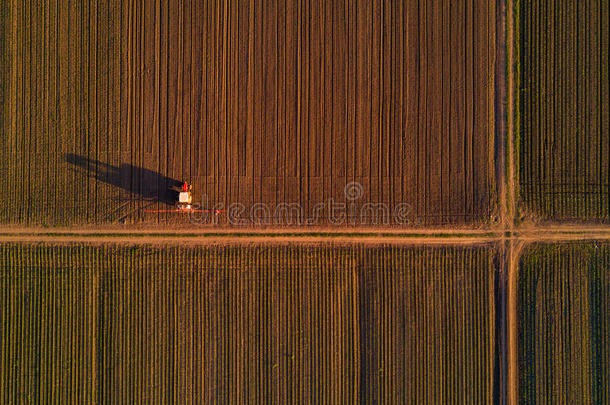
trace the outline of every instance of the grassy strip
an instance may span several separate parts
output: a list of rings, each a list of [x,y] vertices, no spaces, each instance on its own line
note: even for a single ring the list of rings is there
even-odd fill
[[[521,88],[521,73],[522,68],[521,59],[521,34],[521,0],[514,0],[512,3],[508,2],[508,9],[507,24],[512,24],[507,29],[507,35],[510,29],[510,37],[507,41],[507,51],[510,46],[510,51],[507,56],[507,74],[509,79],[507,88],[509,92],[509,109],[507,137],[513,137],[507,140],[510,149],[510,158],[512,162],[507,160],[507,180],[511,182],[509,191],[510,195],[507,202],[508,206],[508,211],[512,216],[511,221],[514,221],[518,215],[518,210],[520,198],[520,190],[519,183],[520,169],[521,117],[521,101],[523,96]]]

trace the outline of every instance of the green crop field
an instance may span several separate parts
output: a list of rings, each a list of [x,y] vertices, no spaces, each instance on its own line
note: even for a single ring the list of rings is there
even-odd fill
[[[458,247],[297,247],[293,246],[153,247],[0,244],[0,403],[130,402],[251,402],[335,403],[378,400],[398,403],[491,402],[494,394],[495,340],[495,309],[496,249],[488,246]]]
[[[601,404],[610,402],[610,247],[608,243],[579,243],[553,244],[537,244],[527,250],[520,262],[518,310],[519,322],[519,398],[522,403],[590,403]]]
[[[540,0],[530,1],[520,0],[514,3],[518,4],[517,45],[519,57],[517,81],[519,110],[518,115],[519,129],[517,145],[519,149],[519,179],[522,214],[541,219],[563,221],[581,220],[607,223],[610,219],[610,101],[608,61],[609,55],[609,0],[568,0],[556,1]]]

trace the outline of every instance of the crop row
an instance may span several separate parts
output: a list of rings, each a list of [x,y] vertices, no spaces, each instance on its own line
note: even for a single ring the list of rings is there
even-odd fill
[[[608,0],[576,1],[518,1],[519,8],[517,28],[519,40],[516,46],[520,55],[518,64],[519,120],[520,129],[518,134],[520,195],[524,214],[545,219],[568,221],[581,220],[609,222],[610,216],[610,76],[608,72],[610,9]]]
[[[521,403],[609,403],[610,394],[610,246],[604,242],[586,244],[580,243],[553,245],[538,244],[528,249],[522,258],[519,271],[519,283],[518,316],[520,320],[519,329],[519,397]]]
[[[0,248],[0,337],[0,400],[4,402],[189,402],[194,399],[206,402],[344,402],[382,400],[401,403],[492,401],[494,383],[495,352],[494,249],[489,247],[447,248],[403,248],[258,246],[240,247],[143,247],[4,244]]]

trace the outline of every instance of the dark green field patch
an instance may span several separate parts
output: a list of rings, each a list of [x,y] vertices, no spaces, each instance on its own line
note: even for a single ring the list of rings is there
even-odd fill
[[[519,359],[519,398],[521,403],[608,403],[610,396],[610,246],[606,243],[565,243],[556,245],[538,244],[530,247],[521,259],[519,271],[519,295],[518,299],[519,335],[518,345]]]
[[[334,403],[357,402],[431,403],[492,403],[495,386],[495,319],[496,251],[492,246],[454,247],[353,247],[247,246],[200,248],[169,248],[65,245],[52,247],[26,244],[0,244],[0,401],[6,403],[28,401],[36,403],[92,402],[213,403]]]

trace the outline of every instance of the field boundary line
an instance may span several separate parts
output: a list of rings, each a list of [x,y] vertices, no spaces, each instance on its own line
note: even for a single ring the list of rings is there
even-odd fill
[[[498,185],[498,195],[500,211],[500,224],[505,228],[509,228],[513,223],[510,219],[509,209],[512,203],[508,187],[511,177],[509,171],[511,167],[507,150],[511,143],[512,133],[507,125],[507,93],[507,72],[507,59],[506,50],[507,46],[506,29],[506,13],[504,0],[497,0],[496,5],[496,36],[495,83],[495,109],[494,113],[495,125],[495,134],[496,181]]]
[[[610,228],[601,226],[587,226],[565,225],[563,226],[533,227],[496,230],[468,229],[421,229],[411,230],[365,229],[355,230],[337,229],[333,230],[323,229],[306,230],[296,229],[253,230],[217,229],[200,230],[176,229],[162,231],[142,229],[138,230],[104,229],[56,229],[0,228],[0,241],[26,241],[37,240],[50,242],[59,241],[106,241],[121,240],[162,242],[167,240],[202,241],[216,240],[220,241],[237,240],[267,241],[286,240],[297,242],[314,240],[337,241],[373,241],[377,243],[398,243],[410,241],[437,243],[441,241],[448,243],[463,243],[467,241],[474,243],[517,241],[530,243],[537,242],[592,240],[610,240]]]
[[[505,184],[507,195],[505,223],[512,229],[515,225],[517,201],[518,178],[516,172],[518,156],[515,149],[518,144],[519,137],[517,132],[519,128],[518,114],[515,114],[516,104],[520,102],[515,96],[515,87],[517,84],[515,77],[519,72],[519,66],[516,62],[518,54],[519,34],[515,27],[519,16],[517,11],[519,6],[519,0],[510,0],[506,1],[500,0],[500,3],[507,7],[503,15],[501,24],[505,31],[505,43],[506,59],[505,63],[506,79],[505,83],[506,89],[506,115],[505,119],[506,129],[506,166],[505,171],[506,175]]]

